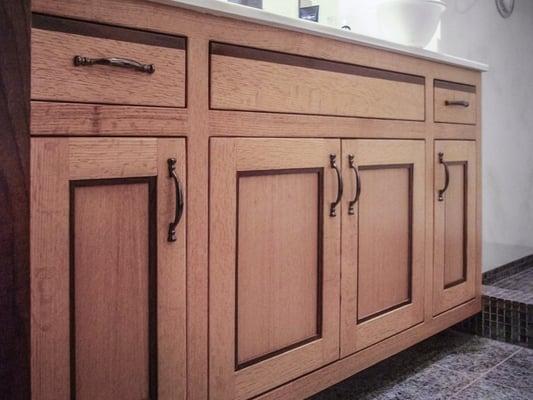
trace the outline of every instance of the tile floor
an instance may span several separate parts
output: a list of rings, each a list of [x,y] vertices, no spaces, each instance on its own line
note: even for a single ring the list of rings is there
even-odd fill
[[[335,400],[339,399],[356,400],[432,400],[445,399],[468,400],[533,400],[533,350],[472,335],[449,330],[425,341],[348,379],[312,397],[311,400]]]

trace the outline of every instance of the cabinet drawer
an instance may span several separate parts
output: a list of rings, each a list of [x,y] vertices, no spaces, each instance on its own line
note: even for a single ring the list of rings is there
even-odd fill
[[[476,124],[476,117],[477,99],[476,86],[457,83],[440,80],[434,80],[434,118],[435,122],[442,122],[466,124]]]
[[[320,59],[239,46],[211,42],[210,105],[212,109],[271,112],[284,113],[361,117],[409,120],[425,120],[424,93],[425,82],[424,77]]]
[[[186,38],[155,33],[46,16],[36,14],[33,18],[32,41],[32,99],[58,101],[178,107],[185,107]],[[77,65],[74,61],[76,56],[97,60],[105,64]],[[139,63],[125,65],[123,60]],[[114,59],[109,66],[109,59]]]

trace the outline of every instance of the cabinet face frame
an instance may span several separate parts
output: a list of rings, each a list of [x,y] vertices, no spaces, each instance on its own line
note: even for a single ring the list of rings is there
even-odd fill
[[[343,169],[346,185],[346,190],[343,211],[342,229],[341,328],[341,356],[346,356],[394,335],[423,321],[424,317],[425,234],[425,141],[404,140],[355,140],[342,140],[343,154]],[[408,246],[406,259],[408,263],[407,285],[408,299],[359,319],[359,270],[360,266],[359,231],[361,198],[365,190],[363,172],[366,170],[381,171],[392,169],[406,169],[408,178],[408,198],[405,202],[407,206]],[[354,155],[361,179],[361,196],[355,205],[354,214],[348,213],[348,202],[356,191],[353,172],[350,168],[349,155]]]
[[[337,181],[334,170],[330,166],[330,154],[337,154],[337,164],[340,168],[340,141],[323,139],[246,139],[212,138],[210,145],[210,247],[209,255],[210,331],[209,353],[210,357],[210,397],[220,399],[247,399],[287,382],[337,359],[339,355],[339,322],[340,212],[338,208],[336,217],[330,217],[330,204],[337,195]],[[241,180],[247,176],[282,176],[278,174],[294,174],[309,173],[318,175],[318,205],[320,214],[316,214],[323,224],[317,244],[319,271],[317,297],[323,315],[317,315],[317,335],[261,357],[240,366],[237,360],[238,337],[237,332],[237,289],[238,255],[242,254],[236,243],[241,243],[237,236],[239,207]]]
[[[435,180],[434,201],[434,256],[433,293],[433,314],[437,315],[476,297],[477,273],[476,254],[477,178],[476,142],[472,141],[449,141],[435,140],[434,161]],[[459,251],[462,262],[462,277],[451,282],[445,280],[447,251],[452,249],[447,249],[446,240],[447,221],[446,206],[455,200],[456,193],[450,190],[454,189],[453,175],[450,176],[450,185],[443,195],[443,200],[439,201],[439,190],[445,186],[445,177],[443,164],[439,160],[439,153],[443,153],[443,158],[452,174],[452,168],[459,167],[463,169],[462,176],[461,207],[463,215],[461,219],[463,226],[461,227],[463,238]]]
[[[33,138],[31,151],[31,242],[32,344],[32,399],[59,399],[76,398],[77,386],[71,377],[75,370],[77,342],[74,337],[76,327],[73,320],[75,300],[73,289],[75,261],[73,233],[76,210],[72,207],[77,189],[88,190],[105,188],[111,191],[124,186],[146,186],[148,225],[145,231],[136,231],[132,236],[146,234],[149,253],[147,277],[149,286],[147,296],[149,311],[148,326],[137,328],[149,331],[148,388],[151,398],[168,399],[184,399],[186,387],[186,323],[185,300],[186,296],[185,213],[177,228],[177,242],[167,243],[168,228],[175,212],[175,187],[168,175],[167,158],[177,158],[176,173],[185,186],[185,143],[184,139],[78,138]],[[125,248],[136,244],[124,243]],[[85,249],[91,253],[99,249]]]

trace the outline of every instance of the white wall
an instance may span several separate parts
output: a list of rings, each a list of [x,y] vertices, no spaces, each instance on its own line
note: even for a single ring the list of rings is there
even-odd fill
[[[533,0],[517,0],[513,15],[507,19],[500,18],[493,0],[446,0],[448,8],[443,17],[438,47],[440,51],[489,64],[491,70],[483,75],[482,102],[482,117],[483,139],[482,143],[483,175],[483,269],[487,270],[529,254],[533,254]]]

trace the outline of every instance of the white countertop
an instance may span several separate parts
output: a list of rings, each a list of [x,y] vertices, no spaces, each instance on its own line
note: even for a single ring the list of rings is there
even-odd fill
[[[458,66],[480,71],[488,71],[488,66],[486,64],[457,57],[424,49],[407,46],[339,29],[300,19],[292,18],[241,5],[215,0],[148,0],[154,2],[184,8],[208,14],[233,18],[310,34],[362,45],[369,47],[386,50],[446,64]]]

